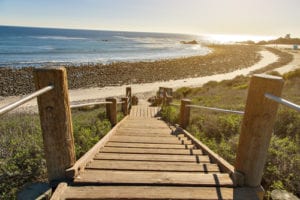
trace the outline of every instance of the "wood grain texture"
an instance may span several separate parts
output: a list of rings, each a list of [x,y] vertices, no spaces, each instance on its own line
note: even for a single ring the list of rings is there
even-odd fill
[[[84,169],[87,163],[94,158],[95,155],[99,152],[100,148],[102,148],[116,132],[117,128],[124,123],[125,123],[128,117],[127,115],[125,118],[112,129],[99,141],[86,153],[78,160],[76,162],[71,168],[66,169],[65,173],[68,178],[71,179],[78,175],[79,172]]]
[[[101,149],[100,148],[100,152],[111,153],[126,153],[145,154],[151,154],[170,155],[202,155],[202,151],[199,149],[166,149],[148,148],[133,148],[115,147],[105,147]]]
[[[145,143],[162,144],[182,144],[182,141],[175,137],[166,138],[162,137],[154,137],[156,136],[148,137],[130,136],[126,136],[116,135],[110,139],[110,141],[117,142],[128,142],[141,143]]]
[[[73,132],[71,115],[68,90],[66,69],[62,67],[49,67],[47,68],[39,68],[35,69],[34,74],[35,84],[37,90],[49,85],[53,85],[54,89],[42,95],[37,98],[43,137],[44,149],[46,161],[48,177],[49,181],[65,180],[65,169],[71,167],[75,162],[75,153]]]
[[[205,174],[194,172],[163,172],[141,171],[121,171],[99,170],[91,170],[87,169],[81,175],[74,179],[74,183],[86,183],[109,184],[137,184],[160,185],[182,185],[189,186],[187,185],[202,186],[211,186],[218,187],[223,186],[228,187],[232,187],[233,185],[232,181],[228,174]]]
[[[179,123],[182,128],[186,128],[189,122],[190,114],[190,108],[186,106],[191,104],[191,100],[187,99],[182,99],[181,102],[179,117]]]
[[[192,162],[205,163],[209,163],[210,161],[209,157],[205,155],[169,155],[149,154],[129,154],[121,153],[123,154],[117,153],[98,153],[95,157],[95,159],[101,160],[121,160],[150,161],[172,162]]]
[[[280,97],[283,86],[283,79],[279,77],[264,75],[256,75],[251,78],[246,105],[245,112],[241,128],[241,131],[235,165],[237,171],[243,173],[246,186],[257,187],[260,185],[269,145],[277,112],[278,104],[264,97],[265,93],[269,93]]]
[[[113,170],[146,171],[159,171],[190,172],[214,173],[218,173],[220,172],[219,167],[215,164],[205,163],[199,164],[199,163],[177,162],[178,163],[170,162],[162,162],[140,161],[132,161],[102,160],[96,160],[88,164],[86,168],[89,169],[98,169]]]
[[[136,199],[158,200],[156,199],[165,200],[169,199],[180,200],[243,200],[258,200],[258,199],[253,188],[229,188],[223,187],[219,188],[209,187],[189,187],[159,186],[97,186],[99,187],[91,186],[73,187],[68,187],[65,193],[62,198],[65,199],[104,199],[108,200],[117,199],[131,199],[138,200]]]
[[[109,142],[105,145],[108,147],[119,147],[136,148],[149,148],[166,149],[193,149],[194,147],[194,145],[190,145],[174,144],[152,144],[138,143],[134,143],[116,142]]]
[[[117,123],[117,99],[115,98],[106,98],[107,103],[108,102],[111,102],[111,104],[106,104],[106,113],[107,117],[109,120],[112,126],[116,125]]]
[[[183,199],[257,199],[256,193],[255,189],[245,188],[233,188],[234,184],[229,173],[221,173],[219,161],[216,156],[209,151],[207,147],[202,145],[192,136],[185,132],[181,129],[180,133],[176,130],[174,135],[171,129],[163,122],[154,118],[152,114],[159,110],[156,108],[146,109],[145,106],[133,106],[129,116],[114,127],[114,134],[110,134],[93,150],[93,154],[87,154],[89,163],[85,161],[85,168],[79,172],[70,185],[60,195],[60,199]],[[212,164],[212,159],[218,164]],[[203,152],[209,155],[202,155]]]

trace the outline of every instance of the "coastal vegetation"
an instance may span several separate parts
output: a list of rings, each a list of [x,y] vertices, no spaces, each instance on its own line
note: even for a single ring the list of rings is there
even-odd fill
[[[264,41],[264,40],[256,42],[250,40],[242,42],[239,43],[248,44],[254,44],[261,45],[276,44],[274,45],[278,44],[295,45],[300,45],[300,38],[292,38],[290,34],[286,34],[284,37],[280,37],[276,39],[272,40]]]
[[[274,133],[272,137],[262,183],[267,192],[266,199],[273,189],[284,189],[300,196],[300,173],[300,115],[295,111],[280,105],[274,129]],[[234,164],[242,117],[240,115],[215,113],[203,110],[191,109],[190,125],[186,129],[203,142],[210,148],[232,164]],[[202,87],[198,88],[179,88],[173,95],[175,103],[179,103],[181,98],[187,98],[192,100],[192,104],[236,110],[244,110],[249,82],[249,77],[239,76],[234,79],[220,82],[209,82]],[[285,82],[282,97],[290,100],[300,105],[300,92],[299,88],[300,82],[300,69],[283,75]],[[162,110],[162,117],[174,124],[178,122],[179,107],[169,106]]]
[[[0,126],[0,199],[15,199],[17,192],[21,190],[27,183],[40,182],[47,182],[45,159],[44,158],[42,135],[38,114],[22,113],[13,113],[1,117]],[[72,110],[72,115],[74,134],[76,157],[78,159],[108,132],[111,127],[110,123],[106,117],[105,109],[97,107],[94,109],[84,108]],[[124,114],[118,112],[118,119],[121,120]]]
[[[257,46],[235,45],[210,45],[214,53],[203,56],[151,62],[125,63],[115,63],[108,65],[101,65],[68,67],[69,88],[76,88],[98,86],[117,85],[127,83],[138,83],[203,76],[231,71],[249,66],[260,60],[258,52],[261,48]],[[11,199],[16,197],[16,193],[27,183],[46,181],[46,172],[39,118],[37,114],[23,113],[13,113],[1,117],[0,126],[0,199]],[[296,170],[299,170],[299,144],[299,115],[287,109],[281,108],[278,115],[278,121],[275,126],[276,132],[271,144],[270,151],[271,158],[268,160],[265,172],[264,185],[266,189],[285,188],[296,193],[298,185],[299,175]],[[232,115],[205,115],[193,110],[190,127],[188,129],[228,161],[233,162],[241,117]],[[248,77],[238,77],[233,80],[220,82],[210,82],[201,88],[182,88],[174,93],[177,100],[184,97],[193,99],[193,103],[209,106],[215,106],[243,110],[248,84]],[[95,109],[76,109],[72,111],[73,125],[77,159],[81,156],[110,130],[110,123],[106,118],[104,109],[96,107]],[[1,96],[20,94],[25,94],[33,90],[32,74],[33,68],[14,69],[0,68],[0,86]],[[300,102],[298,90],[300,71],[285,74],[286,83],[284,97],[298,103]],[[269,70],[288,63],[292,58],[289,54],[273,49],[268,49],[279,56],[279,60],[263,70]],[[164,108],[162,113],[164,118],[176,124],[178,111],[175,107]],[[132,74],[140,78],[132,78]],[[124,117],[119,113],[118,118]]]

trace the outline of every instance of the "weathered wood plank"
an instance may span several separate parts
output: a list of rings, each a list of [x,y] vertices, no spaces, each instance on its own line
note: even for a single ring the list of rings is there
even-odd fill
[[[111,147],[119,147],[136,148],[149,148],[166,149],[187,149],[194,148],[194,145],[190,145],[174,144],[150,144],[138,143],[134,143],[116,142],[109,142],[104,146]]]
[[[167,149],[145,148],[131,148],[113,147],[105,147],[101,149],[100,148],[100,152],[111,153],[126,153],[145,154],[156,154],[177,155],[202,155],[202,151],[199,149]]]
[[[221,186],[232,187],[233,183],[231,179],[228,174],[205,174],[194,172],[164,172],[142,171],[122,171],[100,170],[91,170],[87,169],[80,176],[74,179],[74,183],[84,183],[111,184],[136,184],[159,185],[182,185],[189,186],[187,185],[200,186],[208,186],[219,187]]]
[[[159,186],[152,186],[154,187],[146,186],[101,186],[97,187],[91,186],[86,186],[78,187],[72,186],[74,187],[68,187],[65,193],[62,197],[62,199],[116,199],[147,199],[149,200],[154,199],[158,199],[191,200],[215,200],[219,199],[228,200],[256,200],[258,199],[254,189],[250,188],[230,188],[222,187],[218,188],[210,187],[191,187]]]
[[[187,137],[192,140],[195,145],[196,146],[201,149],[202,149],[203,152],[205,152],[205,154],[209,155],[209,156],[211,160],[219,165],[222,171],[230,174],[234,173],[234,167],[220,156],[219,155],[215,153],[204,144],[197,139],[195,137],[185,130],[180,128],[179,128],[175,131],[183,133],[187,136],[185,137]]]
[[[149,132],[151,133],[147,132],[129,132],[123,131],[119,131],[115,134],[117,135],[126,136],[136,136],[145,137],[149,136],[147,137],[151,136],[154,137],[152,136],[159,137],[168,137],[172,136],[171,133],[163,133],[153,132],[155,133],[151,132],[153,133]]]
[[[63,182],[59,184],[58,183],[57,189],[56,187],[55,191],[51,197],[51,199],[49,200],[59,200],[61,199],[61,195],[62,197],[68,188],[68,184],[64,182]]]
[[[158,137],[144,137],[126,136],[122,136],[118,135],[111,138],[110,141],[119,142],[126,142],[143,143],[148,143],[165,144],[191,144],[191,142],[190,141],[186,141],[182,142],[182,141],[175,137],[168,138]]]
[[[183,163],[177,162],[179,163],[169,162],[161,162],[139,161],[133,161],[101,160],[94,160],[94,161],[87,165],[86,169],[98,169],[123,170],[144,171],[169,171],[188,172],[192,172],[213,173],[218,173],[220,172],[219,167],[215,164],[205,163],[201,164],[197,163]]]
[[[165,128],[161,128],[161,132],[160,129],[152,128],[154,129],[138,128],[120,128],[118,131],[118,132],[123,133],[139,133],[156,134],[165,134],[170,135],[172,132],[172,130]]]
[[[110,160],[118,160],[147,161],[152,161],[171,162],[191,162],[206,163],[210,163],[210,160],[208,156],[204,155],[168,155],[148,154],[128,154],[108,153],[98,153],[95,157],[95,159]]]

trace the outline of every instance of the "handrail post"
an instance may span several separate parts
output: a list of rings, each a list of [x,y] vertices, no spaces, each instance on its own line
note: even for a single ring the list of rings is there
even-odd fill
[[[163,88],[163,98],[162,105],[165,106],[167,105],[167,88]]]
[[[128,101],[130,105],[129,108],[129,112],[131,110],[132,102],[132,91],[131,87],[126,87],[126,97],[128,97]]]
[[[191,100],[187,99],[182,99],[181,101],[180,112],[179,121],[180,119],[179,125],[184,129],[186,128],[189,122],[190,114],[190,108],[186,106],[191,104]]]
[[[58,182],[66,179],[65,170],[68,168],[73,166],[76,160],[75,155],[74,140],[70,107],[67,80],[66,68],[61,67],[50,67],[46,68],[37,68],[34,72],[35,86],[37,90],[49,85],[53,85],[54,89],[42,95],[37,98],[39,112],[42,131],[48,178],[49,182],[55,184]]]
[[[115,98],[106,98],[107,103],[108,102],[112,102],[110,104],[106,104],[106,111],[107,117],[109,120],[111,124],[111,126],[113,126],[117,124],[117,99]]]
[[[245,112],[242,123],[235,166],[237,184],[241,186],[256,187],[260,187],[264,167],[266,160],[268,148],[269,146],[278,107],[277,103],[265,98],[265,93],[269,93],[280,97],[283,86],[283,79],[279,77],[264,75],[254,75],[251,79],[246,103]]]
[[[128,115],[128,99],[130,98],[126,97],[124,97],[120,99],[122,100],[120,101],[123,101],[122,106],[122,111],[125,116]]]
[[[172,97],[173,93],[173,92],[172,88],[166,88],[167,93],[166,96],[166,105],[170,105],[171,101],[172,103],[173,95]]]

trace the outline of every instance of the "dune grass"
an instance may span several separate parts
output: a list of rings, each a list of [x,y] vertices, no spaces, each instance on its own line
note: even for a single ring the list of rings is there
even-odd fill
[[[14,113],[1,117],[0,124],[0,199],[15,199],[18,191],[20,191],[24,185],[36,182],[47,182],[45,161],[44,156],[42,136],[38,114]],[[94,109],[85,108],[72,110],[72,117],[74,133],[76,159],[80,158],[85,153],[111,129],[110,123],[106,118],[105,110],[103,107]],[[118,116],[119,121],[123,118],[123,114],[119,112]]]
[[[300,180],[300,117],[299,113],[284,106],[280,106],[274,128],[274,133],[272,137],[262,183],[263,187],[267,190],[266,199],[273,189],[285,189],[299,196]],[[242,116],[231,114],[224,114],[206,111],[202,110],[192,109],[191,114],[190,123],[187,130],[232,164],[234,164],[236,154]],[[179,103],[180,98],[188,98],[192,100],[192,104],[217,107],[221,108],[237,110],[244,110],[249,82],[249,77],[239,76],[232,80],[228,80],[220,82],[210,82],[199,88],[180,88],[174,93],[175,103]],[[300,92],[299,88],[300,82],[300,69],[284,75],[285,82],[282,97],[290,100],[300,105]],[[178,123],[178,116],[179,108],[172,106],[163,109],[162,114],[163,118],[173,123]]]

